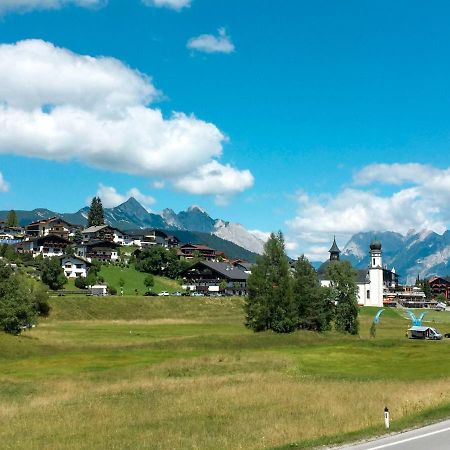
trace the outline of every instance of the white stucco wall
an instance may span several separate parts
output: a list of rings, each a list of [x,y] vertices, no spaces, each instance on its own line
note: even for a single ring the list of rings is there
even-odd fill
[[[65,275],[69,278],[86,277],[88,268],[85,262],[75,257],[71,256],[68,256],[61,259],[61,265],[64,271]],[[80,266],[81,267],[77,267],[77,265]]]

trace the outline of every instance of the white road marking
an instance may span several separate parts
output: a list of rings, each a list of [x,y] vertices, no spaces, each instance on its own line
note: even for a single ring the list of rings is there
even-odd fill
[[[397,445],[415,440],[421,439],[426,437],[445,432],[450,431],[450,427],[448,427],[443,429],[427,433],[417,436],[405,439],[395,442],[369,448],[368,450],[376,450],[394,446]]]

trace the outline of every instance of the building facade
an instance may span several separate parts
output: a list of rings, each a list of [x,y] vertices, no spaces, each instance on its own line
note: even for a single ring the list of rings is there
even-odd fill
[[[370,245],[370,260],[369,267],[365,269],[356,269],[356,282],[358,290],[358,304],[361,306],[368,306],[383,307],[384,291],[387,283],[394,283],[397,278],[395,272],[390,271],[383,267],[382,258],[382,246],[380,241],[373,241]],[[332,283],[327,277],[327,267],[331,264],[340,261],[340,251],[334,238],[332,246],[329,251],[330,255],[330,259],[319,268],[318,273],[320,281],[322,286],[328,286]]]
[[[81,257],[73,255],[65,255],[60,257],[61,265],[64,271],[65,276],[72,279],[81,277],[85,278],[87,276],[88,270],[91,265],[91,263],[85,259]]]

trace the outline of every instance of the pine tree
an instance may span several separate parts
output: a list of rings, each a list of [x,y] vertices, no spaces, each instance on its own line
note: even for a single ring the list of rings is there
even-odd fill
[[[345,333],[345,332],[356,335],[359,331],[358,312],[357,294],[358,290],[357,286],[355,273],[351,265],[348,261],[339,261],[327,267],[327,274],[331,282],[330,287],[331,298],[336,302],[335,311],[335,326],[336,330]]]
[[[101,197],[97,197],[97,225],[104,225],[105,223],[104,216],[104,212],[102,202],[100,198]]]
[[[319,331],[324,331],[330,328],[334,307],[329,297],[327,289],[322,287],[318,278],[317,273],[308,260],[303,255],[296,262],[293,284],[293,297],[297,309],[298,319],[298,328]]]
[[[88,215],[87,223],[87,227],[104,225],[104,213],[102,203],[100,197],[94,197],[91,202],[91,203]]]
[[[83,236],[81,231],[80,228],[76,228],[74,235],[73,241],[77,244],[80,244],[83,240]]]
[[[271,330],[278,332],[292,332],[296,326],[296,313],[293,301],[288,259],[285,252],[283,236],[281,232],[276,235],[272,233],[264,248],[264,253],[257,261],[248,280],[248,295],[245,306],[246,316],[246,326],[256,331]]]
[[[97,197],[93,197],[91,201],[91,202],[88,214],[87,223],[87,227],[95,226],[94,225],[94,223],[96,219],[95,217],[96,211],[97,201]]]
[[[6,226],[9,227],[18,227],[19,224],[16,212],[14,210],[10,210],[8,213],[6,220]]]

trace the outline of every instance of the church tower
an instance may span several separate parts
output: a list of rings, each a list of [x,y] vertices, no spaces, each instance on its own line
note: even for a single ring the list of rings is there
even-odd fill
[[[336,242],[335,235],[334,238],[332,246],[329,251],[330,255],[330,261],[339,261],[340,257],[340,250],[337,245]]]
[[[382,254],[382,248],[381,243],[377,240],[373,240],[370,245],[370,265],[369,263],[370,292],[367,304],[371,306],[383,307],[383,277]]]

